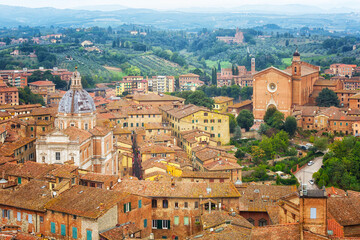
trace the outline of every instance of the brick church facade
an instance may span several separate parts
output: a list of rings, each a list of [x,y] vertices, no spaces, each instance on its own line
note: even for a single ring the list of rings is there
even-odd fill
[[[304,105],[309,103],[309,96],[313,91],[314,84],[319,78],[319,67],[307,63],[300,60],[300,55],[297,50],[293,55],[292,65],[284,70],[281,70],[274,67],[270,67],[259,72],[254,75],[253,86],[254,90],[253,97],[253,108],[254,118],[260,120],[264,117],[266,110],[270,107],[274,107],[285,115],[285,117],[290,116],[294,106],[299,105]]]

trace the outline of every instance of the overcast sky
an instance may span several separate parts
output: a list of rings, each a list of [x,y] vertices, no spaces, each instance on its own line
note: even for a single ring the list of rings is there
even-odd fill
[[[360,7],[360,0],[304,0],[300,1],[296,0],[271,0],[273,1],[265,0],[131,0],[133,1],[123,0],[0,0],[0,4],[30,7],[44,7],[67,8],[78,8],[82,6],[99,5],[122,5],[127,7],[136,8],[166,9],[186,8],[199,7],[213,8],[237,6],[259,4],[299,4],[312,5],[326,9],[333,8],[340,8],[343,6],[352,6],[358,8]]]

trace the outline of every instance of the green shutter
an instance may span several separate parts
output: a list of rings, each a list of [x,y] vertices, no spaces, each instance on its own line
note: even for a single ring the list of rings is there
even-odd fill
[[[22,181],[21,177],[18,177],[18,184],[21,184],[21,179]]]
[[[147,219],[144,219],[144,228],[148,227],[147,226]]]
[[[138,208],[141,208],[142,206],[142,200],[138,200]]]
[[[72,229],[72,235],[73,239],[77,239],[77,229],[78,228],[74,227]]]
[[[126,204],[124,204],[124,213],[126,213]]]
[[[62,236],[66,236],[66,226],[63,224],[61,224],[61,234]]]
[[[158,229],[162,229],[162,220],[157,220],[158,225],[157,228]]]
[[[91,230],[87,230],[87,236],[86,240],[92,240],[92,231]]]
[[[170,220],[166,220],[168,221],[168,229],[170,229]]]
[[[55,233],[56,232],[55,223],[53,222],[51,222],[51,233]]]
[[[129,211],[131,211],[131,202],[129,202]]]

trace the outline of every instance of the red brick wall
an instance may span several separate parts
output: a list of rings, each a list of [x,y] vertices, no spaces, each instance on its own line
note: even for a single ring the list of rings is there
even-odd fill
[[[269,225],[271,224],[269,216],[266,212],[255,212],[245,211],[241,211],[240,214],[242,216],[246,219],[250,219],[250,218],[254,220],[254,226],[259,226],[259,220],[264,219],[267,221],[267,225]]]
[[[64,214],[57,212],[47,211],[46,215],[45,216],[45,231],[42,233],[47,237],[53,237],[57,239],[73,239],[72,236],[72,227],[76,227],[77,229],[77,239],[83,239],[87,236],[82,237],[81,234],[81,217],[77,216],[75,220],[73,216],[74,215]],[[64,224],[66,227],[66,236],[61,236],[61,224]],[[54,222],[56,226],[55,230],[57,230],[55,234],[51,233],[51,222]]]

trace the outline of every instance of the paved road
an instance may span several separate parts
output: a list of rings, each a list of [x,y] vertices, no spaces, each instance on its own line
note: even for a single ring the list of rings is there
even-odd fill
[[[317,172],[321,167],[323,163],[323,157],[318,157],[313,160],[314,162],[314,164],[310,166],[307,165],[296,173],[295,176],[301,184],[302,183],[307,184],[307,188],[310,189],[317,189],[319,188],[315,185],[317,184],[311,185],[309,182],[310,179],[314,179],[312,177],[313,173]]]

